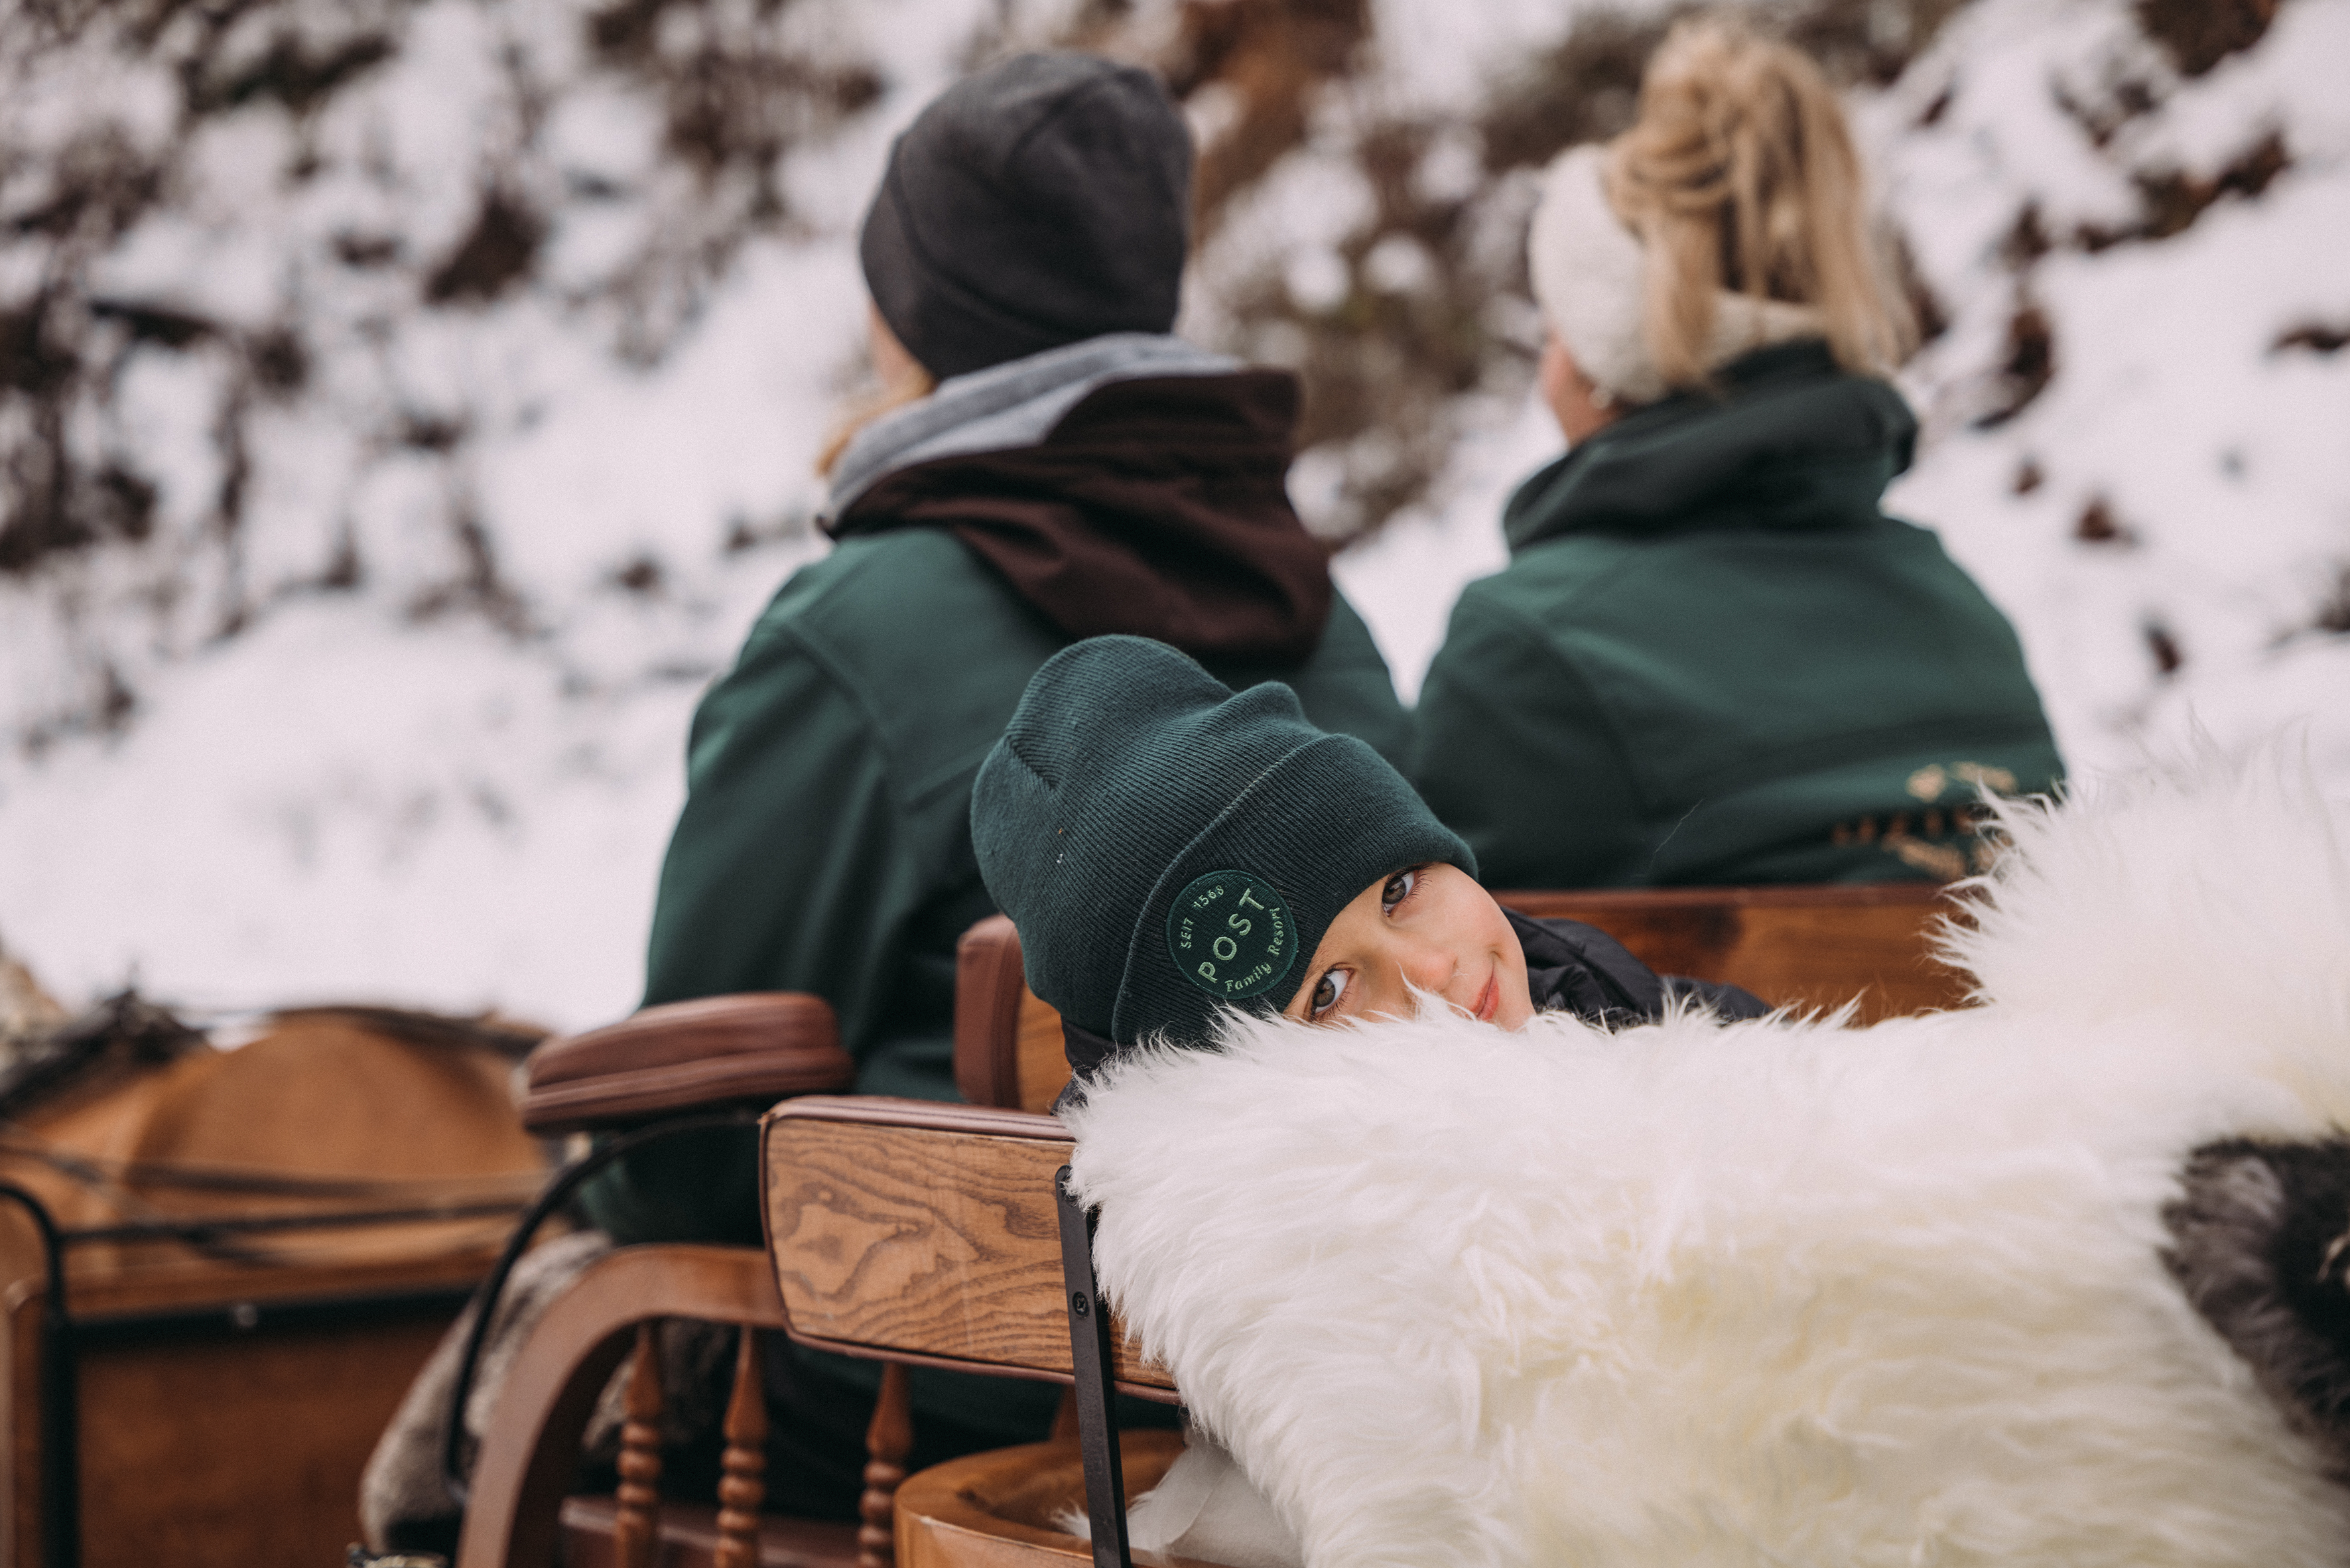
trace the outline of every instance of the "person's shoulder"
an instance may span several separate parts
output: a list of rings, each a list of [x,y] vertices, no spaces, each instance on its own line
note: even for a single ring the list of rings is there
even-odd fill
[[[1468,583],[1457,599],[1450,621],[1446,649],[1535,644],[1562,658],[1575,645],[1575,630],[1586,624],[1594,609],[1609,613],[1627,587],[1650,571],[1669,569],[1653,558],[1654,545],[1595,535],[1549,538],[1520,550],[1503,569]]]
[[[816,695],[857,717],[865,742],[878,747],[909,797],[924,794],[934,781],[977,766],[1036,667],[1066,641],[967,548],[940,529],[910,528],[850,538],[785,583],[754,629],[730,683]]]
[[[952,537],[939,529],[908,528],[845,539],[822,558],[800,568],[781,587],[754,626],[744,647],[747,659],[770,643],[797,648],[846,668],[899,661],[910,649],[933,662],[959,642],[990,646],[1010,639],[1024,643],[1035,639],[1034,618],[997,576]],[[920,628],[921,637],[908,637],[909,628]]]
[[[1932,526],[1887,513],[1879,513],[1857,532],[1866,543],[1888,556],[1919,562],[1928,567],[1971,584],[1972,577],[1950,553],[1939,531]]]
[[[940,597],[966,594],[973,579],[986,575],[966,549],[941,530],[906,528],[847,538],[834,545],[825,556],[797,569],[781,587],[760,618],[759,628],[801,624],[833,626],[861,624],[879,612],[891,612]]]
[[[1342,590],[1333,584],[1329,615],[1322,636],[1307,663],[1328,672],[1375,676],[1381,680],[1390,680],[1389,670],[1364,618]]]
[[[1601,532],[1562,534],[1522,546],[1501,570],[1471,582],[1462,594],[1462,604],[1499,611],[1554,610],[1565,602],[1602,596],[1628,574],[1668,569],[1667,559],[1675,553],[1679,542],[1670,538],[1644,538]]]

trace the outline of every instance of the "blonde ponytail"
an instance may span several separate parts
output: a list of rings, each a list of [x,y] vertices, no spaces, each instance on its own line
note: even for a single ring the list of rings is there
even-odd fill
[[[1838,364],[1856,373],[1884,374],[1901,362],[1915,338],[1908,310],[1868,235],[1861,166],[1841,105],[1813,61],[1787,45],[1762,38],[1734,19],[1708,15],[1672,27],[1645,72],[1636,122],[1610,149],[1607,196],[1648,252],[1642,327],[1649,353],[1667,385],[1704,386],[1713,364],[1720,292],[1813,309]]]

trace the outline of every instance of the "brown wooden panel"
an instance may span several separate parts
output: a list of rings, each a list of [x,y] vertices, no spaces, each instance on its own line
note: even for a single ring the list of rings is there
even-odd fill
[[[1501,902],[1529,916],[1577,919],[1607,931],[1657,971],[1739,984],[1772,1004],[1835,1007],[1858,997],[1862,1023],[1963,1004],[1966,982],[1931,953],[1931,929],[1939,917],[1958,908],[1939,884],[1900,883],[1855,886],[1692,889],[1689,888],[1503,892]]]
[[[942,1463],[909,1479],[898,1494],[897,1568],[1059,1568],[1093,1562],[1087,1542],[1060,1529],[1055,1521],[1067,1511],[1085,1509],[1082,1458],[1074,1440],[1066,1440],[985,1452]],[[1121,1448],[1128,1498],[1132,1501],[1155,1487],[1183,1449],[1180,1435],[1161,1430],[1122,1433]],[[1186,1557],[1137,1552],[1134,1561],[1179,1568],[1213,1568]]]
[[[1073,1365],[1062,1282],[1054,1178],[1072,1147],[1066,1128],[1042,1116],[1025,1136],[1014,1133],[1015,1113],[903,1102],[803,1099],[777,1108],[765,1122],[764,1168],[768,1246],[794,1337],[841,1346],[991,1366],[1066,1381]],[[1174,1386],[1162,1370],[1136,1361],[1120,1336],[1116,1373],[1121,1381],[1163,1391]]]
[[[145,1568],[161,1551],[177,1568],[242,1568],[254,1563],[333,1563],[357,1533],[358,1476],[386,1423],[456,1311],[453,1302],[379,1311],[364,1303],[385,1293],[472,1286],[488,1262],[479,1253],[403,1262],[238,1269],[184,1262],[75,1284],[70,1299],[77,1318],[88,1324],[78,1359],[83,1562],[89,1568]],[[6,1414],[15,1468],[1,1561],[27,1565],[39,1563],[37,1340],[43,1290],[22,1282],[5,1298],[9,1344]],[[201,1323],[132,1324],[155,1314],[226,1314],[241,1302],[260,1312],[252,1333],[226,1333]],[[272,1308],[334,1302],[351,1303],[347,1322],[329,1315],[273,1327]]]
[[[1008,917],[997,913],[974,924],[958,941],[955,999],[955,1074],[959,1092],[969,1104],[1003,1107],[1018,1107],[1017,1057],[1009,1047],[1019,1037],[1018,1020],[1026,993],[1018,933]]]
[[[1047,1114],[1068,1076],[1058,1012],[1025,989],[1020,940],[1011,920],[999,913],[977,923],[959,940],[954,1058],[958,1089],[969,1104]]]
[[[1018,1014],[1016,1050],[1017,1105],[1021,1109],[1048,1115],[1071,1075],[1066,1052],[1061,1017],[1055,1010],[1024,989]]]
[[[80,1363],[83,1563],[90,1568],[152,1563],[161,1545],[176,1568],[238,1568],[255,1563],[332,1563],[358,1532],[357,1501],[360,1471],[407,1388],[455,1314],[452,1309],[436,1314],[349,1328],[265,1332],[250,1339],[211,1338],[86,1353]]]

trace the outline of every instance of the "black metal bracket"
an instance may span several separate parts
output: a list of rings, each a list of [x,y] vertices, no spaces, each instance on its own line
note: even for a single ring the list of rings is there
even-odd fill
[[[1091,1535],[1092,1560],[1097,1568],[1133,1568],[1128,1537],[1122,1459],[1112,1414],[1111,1391],[1114,1386],[1110,1313],[1099,1298],[1094,1268],[1092,1244],[1095,1219],[1071,1196],[1069,1167],[1057,1170],[1055,1183],[1064,1275],[1072,1347],[1075,1392]]]
[[[42,1318],[40,1379],[43,1561],[47,1568],[78,1568],[80,1558],[80,1494],[78,1470],[78,1363],[73,1340],[73,1322],[68,1307],[63,1234],[38,1196],[16,1183],[0,1181],[0,1198],[15,1202],[28,1214],[41,1235],[47,1280]]]

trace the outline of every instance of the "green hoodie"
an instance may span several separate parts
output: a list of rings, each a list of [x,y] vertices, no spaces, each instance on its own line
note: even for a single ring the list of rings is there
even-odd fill
[[[2012,627],[1928,531],[1882,515],[1882,490],[1910,462],[1917,422],[1891,386],[1838,371],[1823,345],[1810,340],[1757,351],[1725,369],[1719,396],[1682,393],[1628,414],[1526,481],[1503,513],[1512,564],[1465,590],[1419,698],[1411,775],[1431,806],[1471,844],[1489,885],[1518,888],[1861,881],[1954,876],[1973,867],[1964,815],[1981,781],[2006,792],[2043,792],[2062,780],[2062,765]]]
[[[1303,658],[1202,653],[1201,663],[1236,690],[1273,678],[1288,682],[1316,725],[1363,738],[1400,763],[1409,724],[1364,622],[1327,582],[1325,555],[1296,521],[1282,487],[1295,391],[1285,378],[1249,374],[1118,383],[1090,394],[1035,445],[949,456],[901,469],[864,493],[836,525],[838,545],[785,582],[695,713],[687,750],[688,795],[662,868],[648,955],[646,1005],[735,992],[809,991],[830,1002],[861,1093],[951,1100],[955,945],[968,927],[994,911],[974,859],[969,820],[972,780],[1039,666],[1076,637],[1038,607],[1038,596],[1169,638],[1226,621],[1290,628]],[[582,1192],[590,1217],[619,1241],[760,1242],[754,1138],[745,1131],[684,1137],[632,1153]],[[1296,612],[1249,571],[1295,572],[1291,557],[1311,567]],[[1024,586],[995,558],[1010,537],[1012,570],[1041,560],[1044,587]],[[1178,548],[1216,539],[1204,564]],[[967,537],[968,517],[984,517],[993,532]]]

